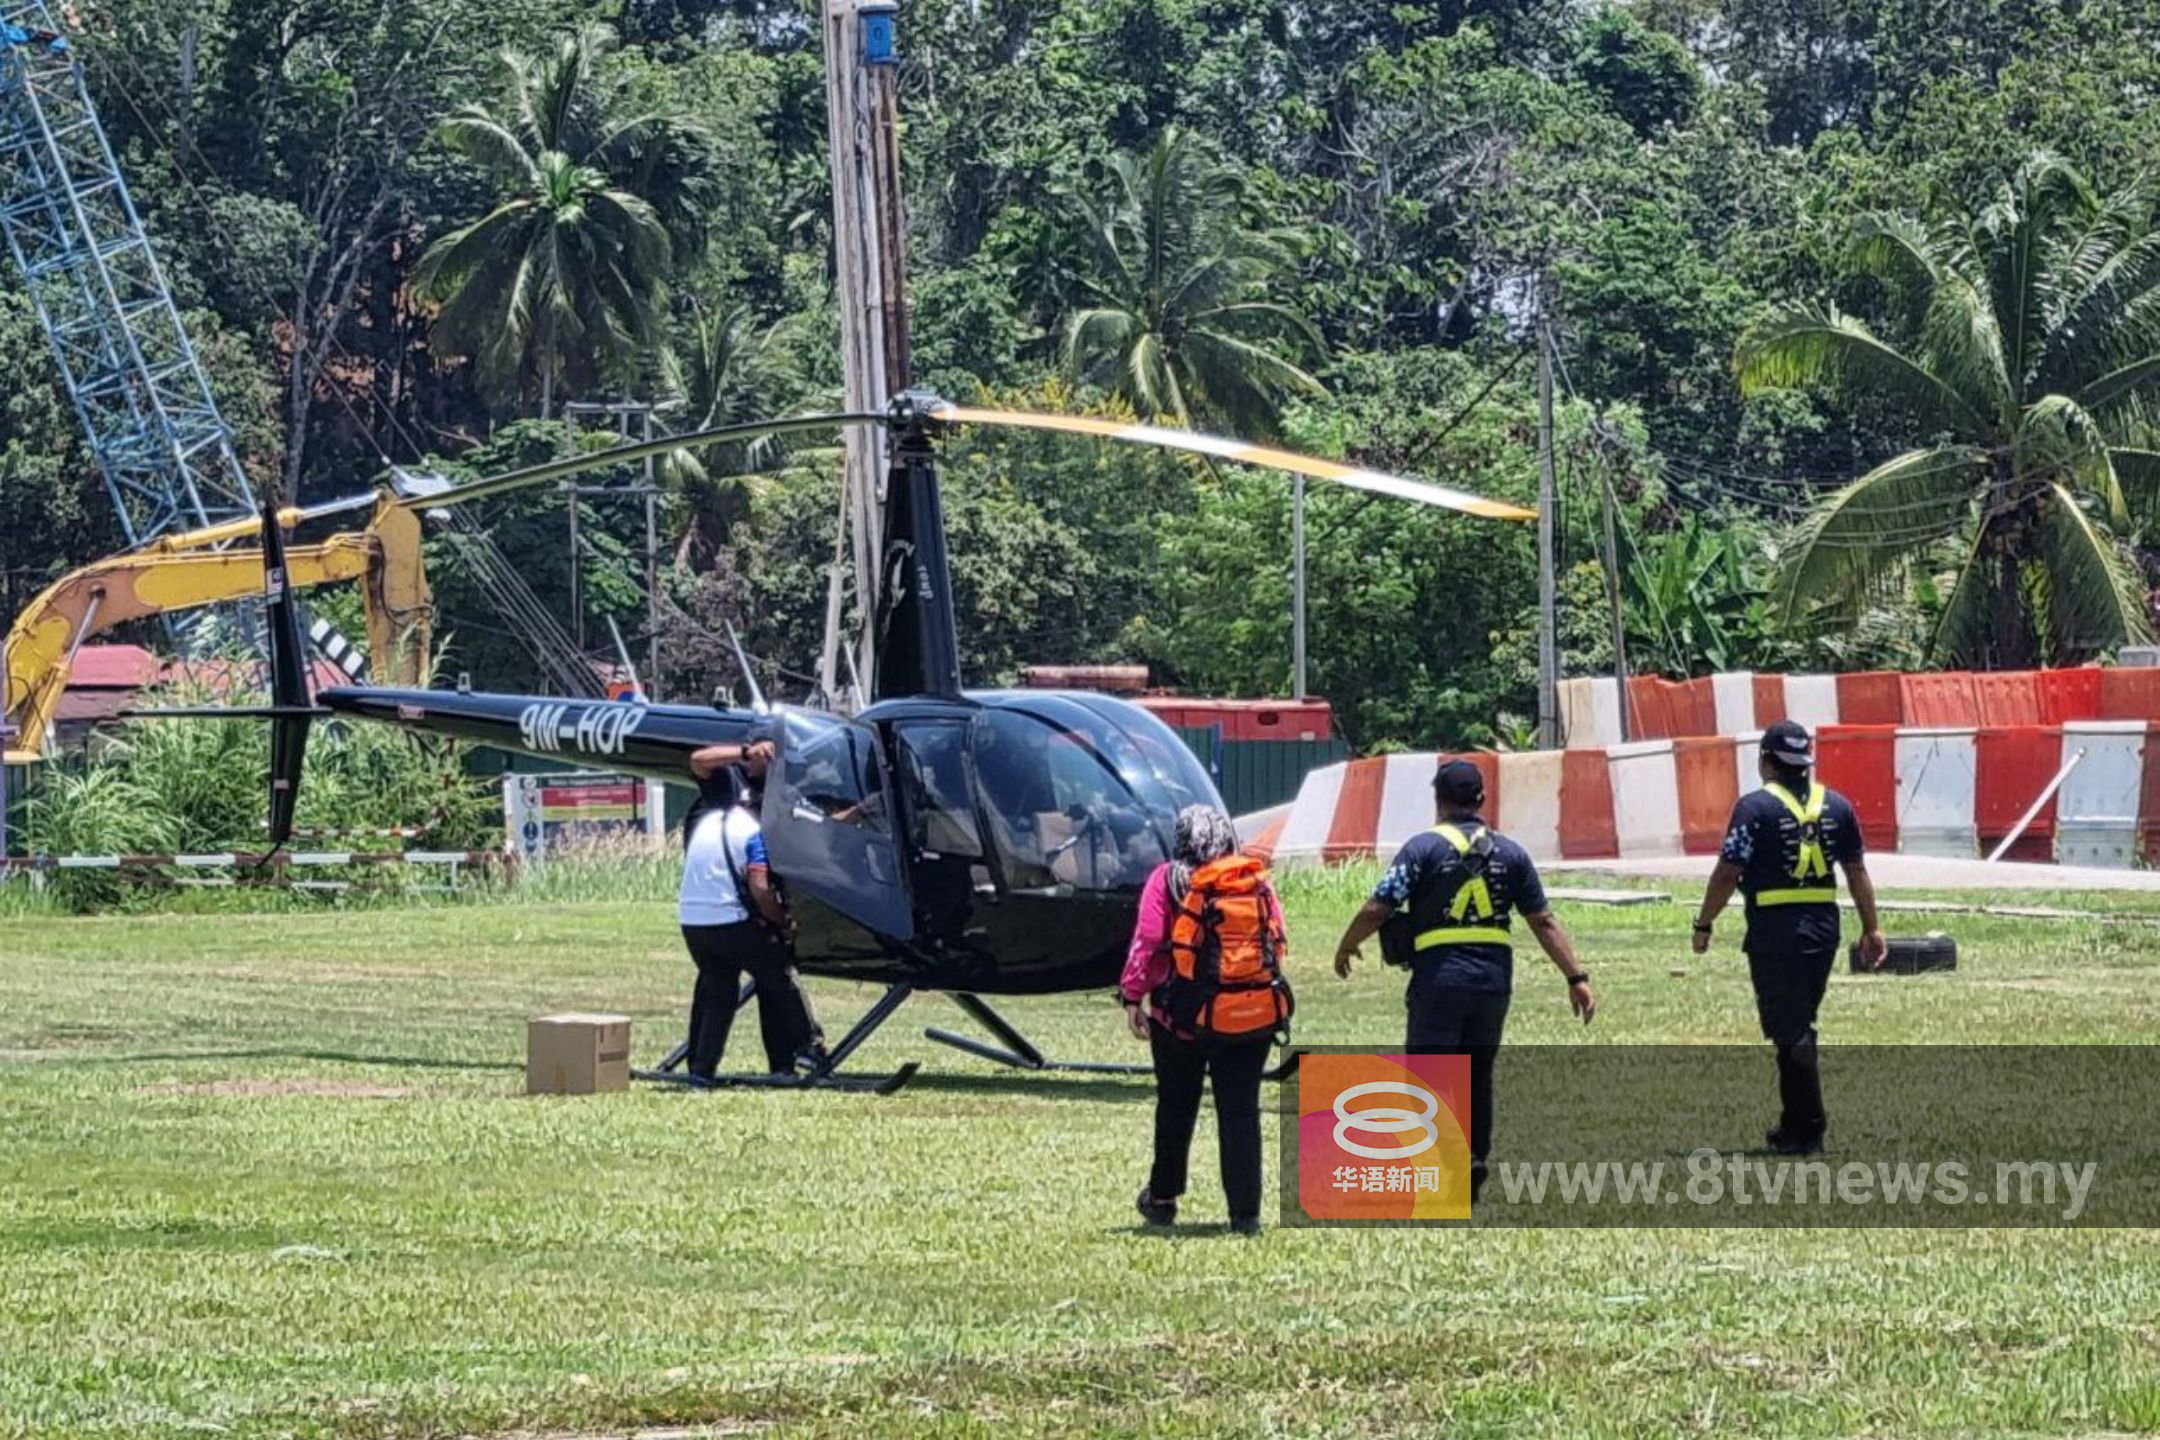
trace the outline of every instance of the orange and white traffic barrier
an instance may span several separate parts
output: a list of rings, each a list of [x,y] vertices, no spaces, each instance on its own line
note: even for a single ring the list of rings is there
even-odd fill
[[[2160,726],[2147,721],[2087,721],[2058,726],[1970,727],[1828,726],[1818,733],[1818,775],[1852,800],[1869,849],[1961,858],[1987,854],[2028,820],[2005,858],[2125,867],[2160,859]],[[1692,737],[1550,752],[1467,755],[1486,775],[1488,819],[1542,862],[1716,854],[1734,801],[1759,787],[1757,733],[1734,737]],[[1312,772],[1272,838],[1276,864],[1297,865],[1386,857],[1434,822],[1431,776],[1444,755],[1428,752],[1355,761]]]

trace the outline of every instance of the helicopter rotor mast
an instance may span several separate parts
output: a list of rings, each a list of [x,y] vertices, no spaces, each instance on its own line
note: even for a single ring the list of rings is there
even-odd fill
[[[873,590],[883,596],[874,637],[873,700],[913,694],[959,700],[963,691],[949,552],[938,481],[937,459],[931,426],[943,402],[922,392],[905,392],[895,398],[891,413],[893,467],[885,498],[883,562]]]

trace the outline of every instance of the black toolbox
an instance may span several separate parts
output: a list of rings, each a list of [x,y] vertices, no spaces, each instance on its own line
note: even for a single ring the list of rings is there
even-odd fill
[[[1889,939],[1887,960],[1879,971],[1871,971],[1862,961],[1857,941],[1849,947],[1849,966],[1853,973],[1878,973],[1908,975],[1936,971],[1955,971],[1957,967],[1957,947],[1954,939],[1939,933],[1921,937]]]

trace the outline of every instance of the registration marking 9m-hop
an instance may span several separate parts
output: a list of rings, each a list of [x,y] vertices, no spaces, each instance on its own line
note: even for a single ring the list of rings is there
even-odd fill
[[[567,750],[598,756],[620,756],[647,714],[648,706],[615,702],[574,705],[564,702],[536,702],[525,707],[519,717],[520,738],[527,749],[554,754]]]

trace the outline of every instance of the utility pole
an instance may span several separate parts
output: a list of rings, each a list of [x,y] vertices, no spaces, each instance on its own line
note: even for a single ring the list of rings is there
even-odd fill
[[[1306,476],[1299,474],[1294,477],[1293,552],[1293,699],[1302,701],[1308,694],[1306,505]]]
[[[660,669],[661,648],[660,631],[660,592],[659,588],[656,459],[649,453],[644,461],[645,576],[648,617],[648,667],[643,690],[647,701],[658,703],[662,700]],[[642,440],[649,444],[653,437],[653,408],[649,403],[642,410]]]
[[[568,544],[570,569],[569,584],[572,631],[575,646],[582,656],[586,646],[585,610],[583,596],[580,513],[580,487],[573,479],[567,487]]]
[[[1601,459],[1599,465],[1602,517],[1604,560],[1620,727],[1620,738],[1624,742],[1632,738],[1628,701],[1628,673],[1620,572],[1616,536],[1616,500],[1610,470]]]
[[[823,31],[835,245],[846,410],[881,414],[908,383],[909,356],[904,289],[904,228],[898,151],[895,28],[898,0],[823,0]],[[828,582],[826,634],[818,678],[827,698],[838,697],[844,606],[841,560],[851,539],[860,627],[852,640],[857,675],[873,676],[882,585],[884,512],[891,455],[884,427],[854,427],[845,432],[846,476],[834,563]]]
[[[1557,591],[1555,565],[1557,486],[1554,453],[1553,344],[1546,311],[1546,291],[1541,277],[1537,322],[1539,414],[1538,427],[1539,473],[1538,508],[1539,616],[1538,647],[1538,732],[1541,749],[1558,749],[1561,743],[1558,703]]]
[[[660,598],[658,572],[657,478],[655,457],[649,455],[644,459],[642,484],[630,487],[580,486],[573,480],[568,487],[572,552],[572,590],[576,622],[575,638],[581,652],[585,644],[579,521],[579,497],[642,496],[645,534],[644,584],[648,615],[648,670],[642,686],[647,701],[660,700]],[[573,426],[583,416],[614,416],[619,440],[629,443],[633,416],[641,421],[641,440],[649,443],[654,437],[654,415],[660,408],[671,408],[677,403],[625,400],[617,402],[570,402],[563,407],[564,418]]]

